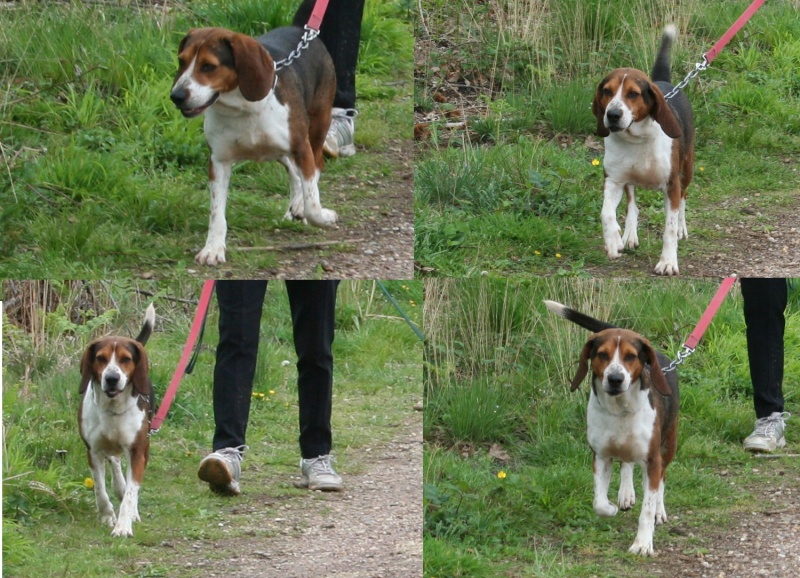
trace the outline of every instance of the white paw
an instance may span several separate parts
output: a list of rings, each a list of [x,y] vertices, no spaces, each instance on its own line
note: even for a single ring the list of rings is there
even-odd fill
[[[666,512],[663,508],[656,512],[655,519],[655,523],[658,524],[662,524],[668,521],[668,517]]]
[[[612,233],[609,238],[606,238],[605,247],[609,259],[616,259],[620,257],[620,253],[624,247],[618,226],[617,230]]]
[[[225,262],[225,244],[217,245],[211,245],[207,244],[195,257],[196,262],[202,265],[216,266]]]
[[[677,260],[665,259],[662,257],[657,264],[654,271],[657,275],[673,276],[677,276],[679,274],[679,270]]]
[[[649,540],[643,540],[641,541],[637,538],[633,544],[629,549],[630,553],[636,554],[644,556],[653,556],[654,552],[652,538],[648,541]]]
[[[637,231],[635,230],[630,231],[626,229],[626,230],[622,238],[622,242],[625,248],[634,249],[639,246],[639,243]]]
[[[283,218],[284,220],[295,221],[301,221],[305,224],[308,224],[304,217],[302,208],[297,209],[290,207],[284,215]]]
[[[617,507],[607,500],[605,503],[594,503],[594,510],[597,515],[604,517],[612,517],[616,515],[618,511]]]
[[[338,216],[336,212],[332,210],[322,208],[319,215],[311,216],[307,216],[308,223],[315,226],[324,228],[333,227],[336,223],[338,219]]]
[[[116,516],[112,510],[109,514],[100,514],[99,518],[101,523],[106,526],[113,528],[117,522]]]
[[[129,519],[127,522],[121,519],[117,524],[112,531],[111,536],[114,537],[132,537],[133,535],[131,522]]]
[[[629,510],[635,505],[636,501],[635,492],[631,489],[624,491],[621,488],[618,495],[618,505],[621,510]]]

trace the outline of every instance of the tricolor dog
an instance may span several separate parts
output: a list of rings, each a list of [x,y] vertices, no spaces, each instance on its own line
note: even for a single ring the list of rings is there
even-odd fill
[[[152,303],[147,309],[142,329],[135,339],[117,336],[101,337],[88,345],[82,358],[80,393],[82,397],[78,418],[80,434],[87,447],[89,465],[92,472],[96,502],[101,523],[113,528],[111,536],[132,536],[132,522],[140,520],[138,509],[138,495],[149,456],[149,427],[155,404],[148,368],[148,360],[144,347],[154,327],[155,312]],[[106,489],[105,471],[106,461],[110,463],[114,493],[121,502],[117,517]],[[121,470],[120,455],[127,459],[126,475]]]
[[[589,317],[553,301],[544,301],[548,309],[585,328],[597,332],[589,337],[582,350],[577,374],[571,383],[571,391],[576,390],[591,370],[591,389],[587,411],[587,438],[593,451],[594,493],[593,509],[599,516],[614,516],[619,509],[628,510],[636,503],[633,481],[633,465],[638,462],[643,472],[644,494],[637,535],[629,551],[640,555],[653,555],[654,526],[667,520],[664,500],[666,469],[675,454],[677,443],[677,421],[679,405],[678,381],[676,372],[663,373],[662,367],[670,361],[653,348],[648,340],[638,334]],[[620,461],[620,486],[616,505],[609,502],[608,493],[613,460]]]
[[[674,25],[664,28],[661,46],[650,79],[642,71],[630,68],[620,68],[613,71],[600,82],[593,103],[592,110],[597,119],[597,134],[605,138],[604,171],[604,199],[601,215],[605,248],[609,259],[617,259],[624,247],[632,249],[638,246],[638,210],[635,200],[635,186],[657,190],[664,194],[666,219],[661,256],[653,271],[660,275],[675,275],[679,273],[677,252],[678,240],[688,237],[685,216],[687,188],[692,179],[694,159],[694,125],[691,105],[684,93],[679,92],[667,102],[663,95],[672,89],[669,52],[676,33]],[[615,213],[624,193],[627,193],[627,213],[624,232],[621,236]]]
[[[291,63],[276,70],[276,63],[286,58],[297,48],[303,34],[302,25],[276,29],[256,39],[221,28],[192,29],[180,42],[178,53],[179,66],[171,92],[171,99],[186,118],[193,118],[205,112],[204,130],[210,153],[208,172],[211,196],[209,229],[205,247],[194,257],[200,264],[215,265],[225,262],[227,226],[225,215],[229,184],[233,163],[245,160],[259,161],[278,160],[288,170],[291,198],[285,218],[301,220],[319,227],[331,227],[337,222],[337,213],[321,207],[318,183],[323,164],[323,146],[330,123],[336,84],[335,72],[331,58],[320,40],[315,38]]]

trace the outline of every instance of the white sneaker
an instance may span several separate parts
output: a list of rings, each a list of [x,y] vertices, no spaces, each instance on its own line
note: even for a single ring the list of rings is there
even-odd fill
[[[771,452],[778,448],[782,448],[786,444],[784,435],[785,421],[791,415],[787,412],[773,412],[770,416],[758,419],[756,422],[754,432],[744,440],[744,449],[753,452]]]
[[[328,454],[311,459],[301,459],[300,464],[302,475],[301,480],[295,484],[297,487],[308,488],[309,490],[332,491],[341,491],[344,489],[341,477],[337,474],[332,467],[332,457]]]
[[[241,471],[242,452],[247,446],[241,446],[237,448],[223,448],[208,455],[201,461],[198,472],[198,477],[203,481],[209,483],[210,489],[216,493],[226,495],[237,495],[241,493],[239,485],[239,478]]]
[[[346,109],[335,107],[332,110],[332,115],[331,124],[322,150],[328,155],[332,157],[347,157],[352,156],[357,152],[354,143],[354,120],[358,113],[355,109]]]

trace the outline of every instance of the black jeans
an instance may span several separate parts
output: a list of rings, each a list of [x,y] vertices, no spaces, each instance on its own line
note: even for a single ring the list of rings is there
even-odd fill
[[[213,442],[213,450],[244,445],[258,350],[261,315],[267,285],[267,281],[217,281],[216,290],[219,307],[219,342],[216,354],[213,398],[216,429]],[[300,444],[302,457],[307,459],[330,453],[332,442],[330,419],[331,415],[333,367],[332,345],[334,336],[335,306],[338,281],[286,281],[291,311],[298,373]]]
[[[331,55],[335,69],[337,81],[337,88],[333,106],[347,109],[355,107],[356,96],[355,81],[359,50],[363,12],[365,0],[330,0],[327,10],[320,26],[320,38]],[[294,16],[294,25],[304,26],[308,22],[316,0],[304,0]]]
[[[741,278],[741,287],[744,303],[744,316],[746,324],[748,353],[750,372],[754,393],[754,404],[757,418],[767,417],[774,412],[784,412],[784,402],[782,387],[784,364],[784,339],[785,321],[784,314],[788,297],[787,280],[783,278]]]

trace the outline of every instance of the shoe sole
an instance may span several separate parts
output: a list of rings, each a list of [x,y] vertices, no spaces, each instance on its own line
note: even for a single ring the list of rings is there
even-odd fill
[[[314,486],[310,486],[308,478],[302,477],[300,480],[293,483],[294,487],[302,489],[307,489],[311,491],[335,492],[344,490],[343,484],[315,484]]]
[[[752,442],[748,445],[746,442],[744,445],[744,449],[751,452],[760,453],[771,453],[777,449],[782,448],[786,445],[785,438],[782,438],[776,441],[775,447],[771,447],[771,444],[767,444],[755,443]]]
[[[237,484],[233,479],[229,470],[223,463],[217,460],[208,460],[201,462],[198,474],[199,479],[208,483],[212,491],[219,494],[228,495],[239,495],[240,491]]]

